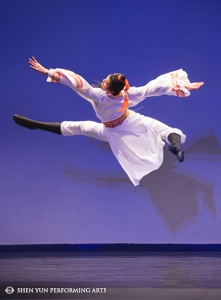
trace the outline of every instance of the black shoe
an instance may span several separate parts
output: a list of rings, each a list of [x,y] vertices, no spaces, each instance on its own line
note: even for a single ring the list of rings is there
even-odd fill
[[[183,162],[184,160],[184,151],[180,150],[177,155],[177,160],[178,158],[179,162]]]
[[[185,161],[184,160],[184,153],[182,149],[181,151],[181,149],[174,146],[171,146],[170,144],[169,148],[168,148],[170,152],[177,156],[177,159],[181,162]]]
[[[15,123],[19,125],[30,129],[33,130],[38,128],[36,123],[34,123],[36,122],[32,120],[22,116],[18,115],[14,115],[13,118],[13,119],[15,122]]]
[[[14,115],[13,118],[14,121],[19,125],[32,130],[37,129],[38,129],[54,133],[61,135],[61,123],[55,122],[40,122],[35,120],[29,119],[25,117],[18,115]]]

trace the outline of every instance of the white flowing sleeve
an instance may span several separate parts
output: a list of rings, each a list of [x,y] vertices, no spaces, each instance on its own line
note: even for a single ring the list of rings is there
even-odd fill
[[[147,97],[157,96],[164,95],[171,95],[181,97],[186,97],[190,95],[190,91],[185,88],[185,84],[190,83],[187,73],[181,69],[165,74],[164,74],[151,81],[146,85],[141,87],[132,87],[128,90],[129,100],[129,106],[131,107],[136,105]]]
[[[95,88],[92,87],[84,78],[77,74],[71,71],[58,68],[54,69],[50,69],[49,73],[48,74],[47,82],[59,82],[69,87],[73,90],[80,96],[93,104],[100,101],[99,100],[100,98],[99,89]]]

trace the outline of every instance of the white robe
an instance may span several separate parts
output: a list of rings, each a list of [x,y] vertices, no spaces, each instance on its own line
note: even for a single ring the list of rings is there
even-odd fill
[[[128,118],[120,125],[113,128],[106,128],[101,122],[98,127],[99,131],[103,131],[104,138],[96,137],[108,141],[113,152],[120,164],[127,174],[134,185],[138,185],[142,177],[159,168],[163,161],[163,150],[164,142],[161,140],[164,135],[164,140],[168,142],[167,137],[172,132],[180,135],[182,144],[185,140],[186,136],[179,129],[170,127],[157,121],[130,110]],[[80,76],[70,71],[58,68],[56,69],[50,69],[49,75],[47,79],[48,82],[55,81],[51,79],[56,77],[56,73],[59,73],[59,82],[68,86],[85,99],[91,103],[98,118],[104,122],[110,121],[120,117],[124,113],[119,111],[124,101],[125,96],[123,92],[121,97],[117,96],[112,96],[102,89],[93,87],[85,80]],[[181,69],[160,76],[150,82],[146,85],[141,87],[132,87],[128,90],[129,108],[137,105],[147,97],[165,95],[163,94],[184,97],[190,95],[190,91],[184,88],[185,83],[189,83],[187,73]],[[63,135],[71,135],[76,134],[69,129]],[[157,126],[151,126],[155,122]],[[97,135],[93,133],[93,138]],[[65,124],[62,126],[65,128]],[[90,134],[85,135],[90,136]]]

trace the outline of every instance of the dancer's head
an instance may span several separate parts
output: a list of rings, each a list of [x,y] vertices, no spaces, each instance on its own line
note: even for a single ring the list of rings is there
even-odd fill
[[[115,73],[108,76],[107,77],[107,78],[102,81],[101,86],[103,89],[109,92],[113,95],[118,95],[124,88],[126,83],[125,82],[126,79],[125,76],[119,73]]]
[[[124,112],[127,109],[129,100],[128,98],[128,94],[127,92],[130,87],[130,86],[127,79],[126,79],[124,75],[117,73],[110,75],[105,79],[103,81],[101,84],[101,87],[106,91],[116,96],[117,95],[124,89],[125,95],[124,101],[122,106],[119,110],[120,112]]]

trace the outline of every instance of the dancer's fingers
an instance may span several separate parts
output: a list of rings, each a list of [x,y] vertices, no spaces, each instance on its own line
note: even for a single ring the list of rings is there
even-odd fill
[[[34,56],[32,56],[32,59],[37,63],[38,63]]]
[[[38,63],[34,62],[31,60],[29,60],[30,65],[31,65],[37,68],[39,65]]]
[[[37,68],[37,66],[33,64],[30,63],[30,66],[34,67],[32,68]]]
[[[36,69],[39,67],[35,64],[30,64],[30,66]]]
[[[35,62],[30,59],[29,58],[29,63],[33,64],[37,64]]]
[[[37,64],[31,59],[29,59],[29,63],[32,64]]]
[[[204,82],[200,82],[198,88],[204,85]]]
[[[189,90],[198,90],[203,84],[204,86],[204,82],[192,82],[194,83],[190,83],[184,86]]]

